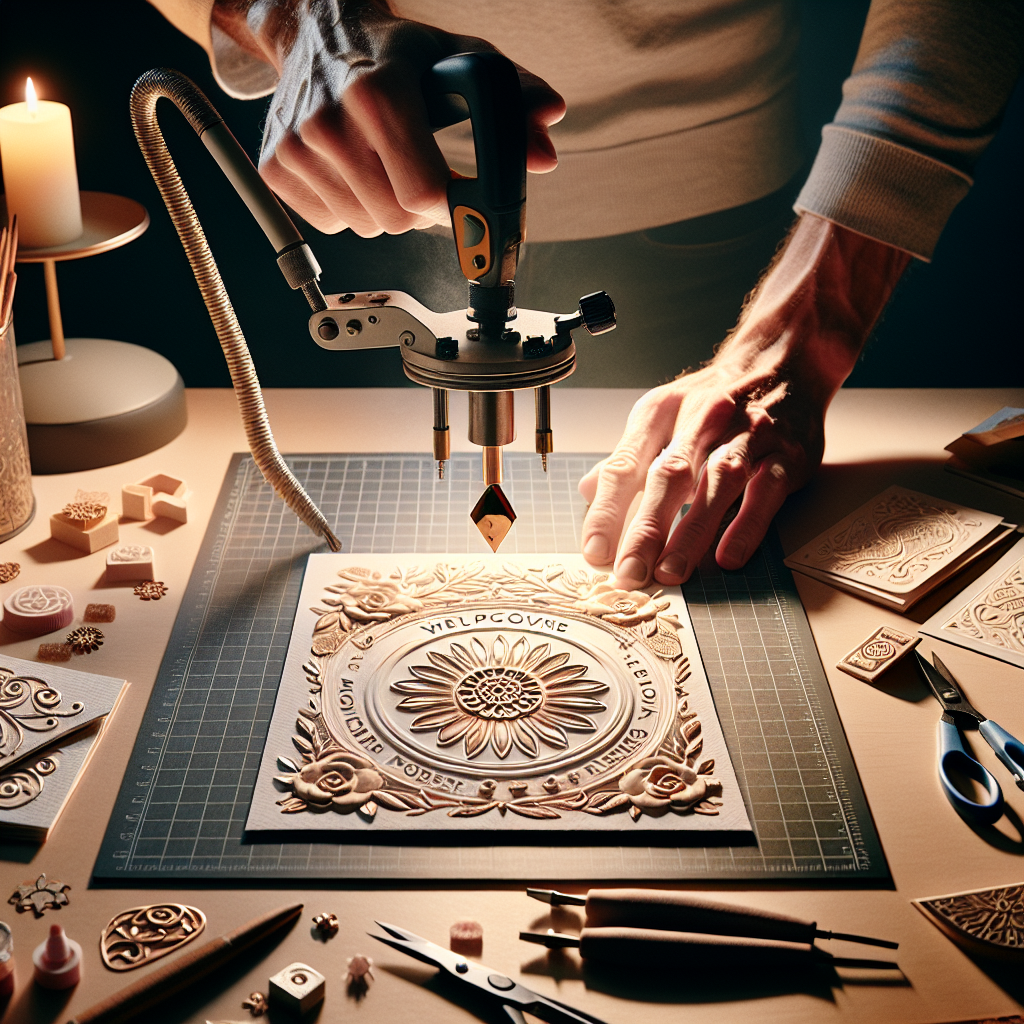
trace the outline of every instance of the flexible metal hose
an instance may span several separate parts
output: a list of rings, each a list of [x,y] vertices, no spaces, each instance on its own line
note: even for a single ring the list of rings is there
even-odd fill
[[[130,105],[133,125],[138,143],[180,238],[227,361],[250,451],[265,480],[313,533],[323,536],[333,552],[342,548],[323,515],[281,458],[271,431],[257,375],[241,329],[195,210],[165,143],[156,115],[156,103],[162,97],[173,101],[198,134],[223,120],[201,90],[186,77],[170,69],[153,69],[140,77],[132,90]]]

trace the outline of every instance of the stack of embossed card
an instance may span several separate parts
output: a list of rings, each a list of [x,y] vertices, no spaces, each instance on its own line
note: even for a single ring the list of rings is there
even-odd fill
[[[1017,528],[1000,517],[897,486],[892,486],[784,560],[786,566],[862,598],[904,612],[949,578],[966,567]]]
[[[124,680],[0,656],[0,837],[45,840],[62,811],[88,763],[106,721],[127,686]]]

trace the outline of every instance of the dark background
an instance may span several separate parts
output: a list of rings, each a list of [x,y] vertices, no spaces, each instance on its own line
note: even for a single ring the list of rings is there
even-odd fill
[[[0,0],[0,104],[22,100],[26,75],[32,75],[43,97],[67,103],[72,111],[81,189],[120,193],[143,202],[153,222],[142,238],[116,251],[58,265],[66,335],[108,337],[143,344],[164,354],[177,366],[189,387],[229,386],[227,370],[181,246],[135,142],[128,114],[128,95],[138,75],[156,65],[176,68],[195,80],[209,96],[252,157],[257,155],[267,100],[242,102],[226,97],[214,83],[205,53],[141,0]],[[953,214],[930,266],[915,260],[847,386],[1009,386],[1024,382],[1020,319],[1022,212],[1024,94],[1018,84],[999,135],[977,167],[975,188]],[[248,339],[261,380],[265,386],[405,386],[397,349],[343,354],[320,351],[307,336],[307,303],[283,283],[268,243],[181,116],[166,102],[159,113],[169,145],[198,211]],[[839,102],[841,84],[852,63],[868,3],[864,0],[803,0],[802,95],[807,152],[813,156],[821,125],[830,120]],[[324,290],[395,287],[395,281],[361,280],[357,240],[334,239],[329,264],[323,238],[307,227],[305,234],[325,266]],[[49,337],[41,266],[21,265],[14,323],[20,343]],[[424,236],[424,252],[428,254],[443,240]]]

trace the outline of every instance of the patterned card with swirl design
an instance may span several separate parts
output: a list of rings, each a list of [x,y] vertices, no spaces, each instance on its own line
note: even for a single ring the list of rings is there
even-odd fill
[[[100,723],[94,723],[92,727],[68,737],[61,743],[45,747],[6,769],[0,769],[0,838],[44,841],[55,824],[80,779],[98,741]]]
[[[517,556],[515,563],[499,557],[318,554],[309,557],[287,660],[246,825],[247,832],[290,831],[501,833],[605,832],[617,834],[658,832],[749,833],[750,826],[680,591],[624,591],[577,556]]]
[[[125,680],[70,669],[57,665],[26,661],[0,654],[0,771],[5,770],[43,748],[91,726],[112,711],[125,685]]]
[[[115,709],[127,686],[125,680],[0,655],[0,837],[44,840],[64,808],[87,765],[107,719]]]
[[[959,595],[927,620],[919,629],[922,633],[1024,668],[1024,540],[1020,540],[982,577],[976,581],[968,593]]]
[[[982,554],[1014,528],[1000,517],[894,485],[844,518],[840,522],[784,560],[789,567],[840,588],[903,610]]]

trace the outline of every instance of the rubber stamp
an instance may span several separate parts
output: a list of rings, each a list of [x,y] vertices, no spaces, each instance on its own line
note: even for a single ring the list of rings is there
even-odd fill
[[[888,626],[882,626],[877,629],[864,641],[840,660],[837,664],[837,668],[857,678],[867,682],[873,682],[893,665],[914,648],[919,641],[919,637],[912,636]]]

